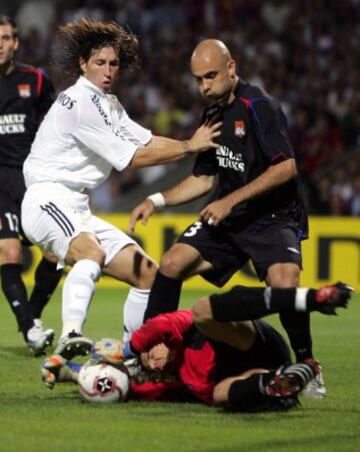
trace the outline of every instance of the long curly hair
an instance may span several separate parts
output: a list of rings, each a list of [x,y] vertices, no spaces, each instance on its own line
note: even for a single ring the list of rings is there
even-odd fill
[[[137,66],[139,61],[138,54],[139,46],[138,39],[130,32],[125,31],[123,28],[114,22],[105,22],[93,21],[87,18],[83,18],[76,22],[69,23],[59,27],[59,31],[54,48],[52,62],[66,80],[73,83],[82,73],[79,62],[81,57],[84,61],[88,61],[95,51],[100,50],[104,47],[113,47],[118,56],[121,70],[129,69]]]

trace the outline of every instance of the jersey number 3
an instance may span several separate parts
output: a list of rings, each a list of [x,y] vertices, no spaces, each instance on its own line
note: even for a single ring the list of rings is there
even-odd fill
[[[203,225],[202,222],[198,221],[188,228],[190,229],[186,232],[184,234],[185,237],[192,237],[201,229]]]

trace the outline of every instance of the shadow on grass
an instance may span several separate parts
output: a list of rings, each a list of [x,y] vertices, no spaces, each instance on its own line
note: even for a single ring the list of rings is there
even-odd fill
[[[32,353],[25,343],[23,344],[25,345],[15,346],[4,346],[0,347],[0,354],[3,353],[9,355],[13,355],[19,357],[27,357],[32,358],[34,357]]]
[[[278,417],[279,419],[283,418],[295,420],[302,419],[305,417],[310,418],[319,419],[319,413],[334,413],[339,414],[339,409],[333,406],[327,407],[313,409],[308,407],[306,408],[300,408],[292,410],[286,411],[269,412],[257,413],[226,413],[232,416],[236,415],[241,416],[241,419],[247,422],[253,422],[255,418],[258,420],[262,419],[265,421],[270,418],[274,418]],[[346,408],[346,414],[360,414],[360,409],[354,408]]]
[[[356,450],[351,448],[352,444],[348,441],[357,441],[360,436],[351,433],[347,434],[322,435],[305,437],[303,438],[295,438],[291,436],[291,432],[289,432],[289,438],[282,440],[255,440],[250,444],[246,442],[239,442],[239,444],[226,447],[227,446],[222,447],[221,452],[226,452],[243,450],[250,451],[259,451],[288,450],[296,448],[296,450],[306,450],[307,447],[311,452],[317,448],[326,445],[335,444],[339,445],[346,441],[347,446],[346,450]],[[202,449],[201,447],[201,452],[209,452],[219,450],[218,448],[210,448]]]

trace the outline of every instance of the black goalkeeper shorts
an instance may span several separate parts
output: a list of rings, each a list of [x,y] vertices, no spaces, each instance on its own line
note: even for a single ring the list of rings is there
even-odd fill
[[[257,330],[256,340],[251,349],[247,351],[243,351],[218,341],[209,340],[215,352],[215,379],[217,383],[229,377],[237,376],[246,371],[254,368],[275,369],[284,364],[289,364],[291,361],[290,349],[282,335],[277,330],[267,323],[258,319],[254,324]]]
[[[267,217],[256,221],[241,229],[218,227],[213,227],[200,221],[195,222],[184,231],[178,239],[176,243],[184,243],[196,249],[201,255],[204,260],[212,263],[213,269],[202,274],[203,278],[220,288],[229,280],[234,273],[242,268],[251,259],[258,277],[262,282],[266,277],[268,268],[275,263],[294,263],[302,270],[301,241],[301,234],[294,220],[288,217],[281,217],[271,218]]]

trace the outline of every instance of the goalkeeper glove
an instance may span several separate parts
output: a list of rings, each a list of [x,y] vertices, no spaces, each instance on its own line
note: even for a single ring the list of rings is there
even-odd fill
[[[46,387],[50,389],[54,388],[56,382],[77,382],[79,372],[82,366],[79,364],[74,363],[70,361],[66,361],[62,356],[54,354],[45,358],[42,363],[40,368],[43,381]]]

